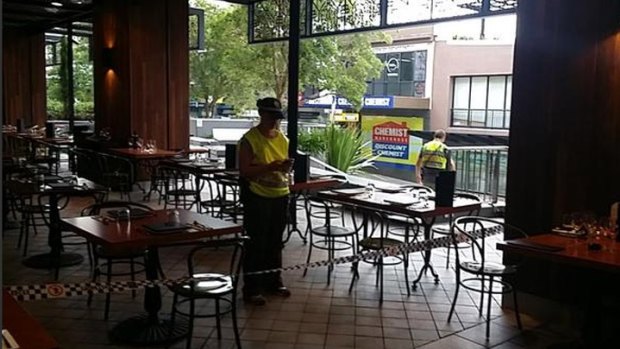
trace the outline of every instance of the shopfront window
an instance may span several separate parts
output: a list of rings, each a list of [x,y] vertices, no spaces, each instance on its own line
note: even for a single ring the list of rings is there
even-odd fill
[[[368,89],[367,93],[371,95],[385,95],[402,96],[425,97],[426,81],[426,70],[427,50],[420,51],[388,53],[377,54],[377,57],[385,64],[380,78],[374,80],[368,84]]]
[[[452,106],[451,126],[458,127],[489,128],[509,129],[510,113],[512,79],[512,75],[495,75],[491,76],[475,76],[453,77]]]

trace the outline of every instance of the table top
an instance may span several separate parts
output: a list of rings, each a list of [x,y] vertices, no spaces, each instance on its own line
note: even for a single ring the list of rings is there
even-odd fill
[[[181,161],[173,159],[167,159],[160,162],[159,164],[164,166],[186,171],[196,174],[208,174],[219,173],[223,172],[227,170],[224,163],[220,161],[216,162],[198,162],[192,161],[188,159],[184,159]]]
[[[10,180],[6,182],[7,189],[17,195],[28,195],[48,193],[54,193],[64,195],[78,195],[82,194],[86,195],[107,190],[107,188],[89,180],[84,178],[78,177],[77,180],[72,182],[74,186],[60,187],[53,188],[48,181],[44,187],[38,184],[39,183],[16,180]]]
[[[143,159],[156,159],[169,158],[173,157],[180,152],[174,151],[161,149],[157,149],[149,151],[143,149],[125,148],[110,148],[109,150],[115,154],[124,156],[129,158],[138,160]]]
[[[211,229],[202,229],[164,234],[151,234],[145,229],[144,225],[163,223],[168,222],[168,210],[157,210],[153,215],[142,218],[133,218],[131,222],[110,220],[105,222],[98,216],[75,217],[62,219],[63,228],[70,230],[94,243],[102,245],[107,248],[145,248],[149,246],[160,246],[193,241],[211,237],[238,233],[242,232],[242,226],[231,222],[218,219],[202,214],[186,210],[178,210],[180,222],[190,224],[197,222]]]
[[[3,313],[3,328],[8,330],[11,335],[19,345],[20,348],[27,349],[47,349],[60,348],[55,339],[51,337],[40,323],[25,310],[24,310],[14,298],[10,296],[6,290],[3,290],[3,299],[2,303]]]
[[[316,190],[323,190],[341,185],[343,183],[341,180],[334,178],[319,178],[313,179],[311,178],[304,182],[295,182],[293,185],[289,186],[291,192],[307,191]]]
[[[557,262],[591,268],[615,271],[620,273],[620,242],[607,238],[600,238],[592,241],[600,244],[602,248],[597,251],[588,249],[588,240],[583,238],[566,237],[555,234],[541,234],[522,239],[513,240],[519,242],[525,241],[525,244],[521,245],[511,244],[510,240],[497,243],[497,248],[501,250],[551,260]],[[563,248],[559,251],[555,251],[538,249],[536,245],[528,246],[528,242],[540,245]]]
[[[370,198],[365,192],[357,195],[346,195],[337,193],[333,191],[322,191],[318,193],[318,197],[354,206],[381,211],[385,213],[424,218],[454,213],[471,211],[480,208],[481,202],[470,199],[455,197],[452,207],[440,207],[435,205],[435,201],[431,199],[419,204],[409,205],[391,204],[383,200],[393,198],[398,195],[406,195],[401,193],[386,193],[378,191]]]

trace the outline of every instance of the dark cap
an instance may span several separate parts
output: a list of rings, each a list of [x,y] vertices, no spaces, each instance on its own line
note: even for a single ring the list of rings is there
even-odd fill
[[[279,119],[283,119],[284,115],[281,108],[282,108],[281,103],[278,99],[270,97],[257,100],[257,105],[259,112],[262,111],[272,113],[275,117]]]

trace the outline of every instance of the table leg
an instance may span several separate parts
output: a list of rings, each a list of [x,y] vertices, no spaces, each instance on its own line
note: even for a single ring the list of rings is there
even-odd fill
[[[60,223],[60,214],[58,208],[58,198],[56,194],[50,194],[49,198],[50,214],[50,224],[48,238],[48,244],[51,250],[47,253],[32,256],[26,259],[21,262],[28,267],[38,269],[55,269],[55,279],[58,279],[58,269],[62,267],[77,265],[82,263],[84,259],[82,255],[74,253],[67,253],[62,251],[62,237]]]
[[[201,192],[200,181],[200,177],[198,173],[194,173],[195,183],[195,188],[194,188],[196,193],[195,196],[197,211],[198,213],[202,213],[201,204]],[[236,220],[236,215],[235,218]]]
[[[426,275],[427,271],[430,270],[432,275],[434,278],[435,285],[439,283],[439,277],[430,262],[431,258],[431,251],[430,249],[423,252],[424,260],[424,264],[420,270],[417,278],[413,281],[412,286],[412,290],[417,290],[417,284],[421,281],[422,275]],[[435,221],[435,217],[432,217],[429,221],[422,219],[424,230],[424,236],[425,240],[430,240],[432,227]]]
[[[110,332],[111,339],[116,342],[121,343],[140,346],[166,344],[175,342],[186,337],[189,332],[188,323],[181,317],[176,317],[174,322],[160,316],[159,311],[161,308],[161,292],[159,286],[150,286],[145,288],[144,307],[146,314],[135,316],[125,320],[116,325]],[[158,277],[157,269],[158,259],[156,249],[149,249],[146,254],[145,259],[146,275],[148,280],[156,280]]]
[[[289,202],[288,225],[287,236],[283,243],[287,243],[290,239],[293,233],[297,233],[305,245],[307,242],[307,238],[298,228],[296,210],[296,204],[298,197],[302,197],[304,195],[300,193],[292,195]]]
[[[151,195],[151,193],[156,192],[160,195],[162,195],[162,194],[157,188],[157,172],[156,165],[149,162],[149,163],[144,166],[144,167],[146,171],[149,175],[150,181],[150,187],[148,192],[144,195],[143,200],[144,201],[150,201]],[[137,184],[139,188],[141,188],[143,193],[145,193],[145,191],[136,180],[136,184]]]

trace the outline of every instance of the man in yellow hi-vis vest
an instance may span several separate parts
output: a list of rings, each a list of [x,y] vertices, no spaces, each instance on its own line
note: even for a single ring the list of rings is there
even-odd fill
[[[288,139],[278,128],[280,120],[284,118],[280,102],[274,98],[266,98],[256,101],[261,121],[241,138],[239,149],[239,167],[241,179],[241,198],[244,209],[244,229],[251,239],[245,244],[244,272],[248,272],[279,268],[282,268],[282,237],[287,221],[289,187],[288,174],[294,162],[288,158]],[[284,297],[290,296],[290,292],[283,284],[280,272],[260,275],[245,275],[243,288],[244,300],[256,305],[266,304],[265,294],[274,294]]]
[[[433,140],[424,144],[421,149],[416,165],[415,173],[416,177],[416,182],[434,188],[435,186],[435,179],[438,173],[445,170],[454,171],[455,167],[454,161],[451,158],[449,148],[444,144],[446,137],[446,132],[440,129],[435,131]]]

